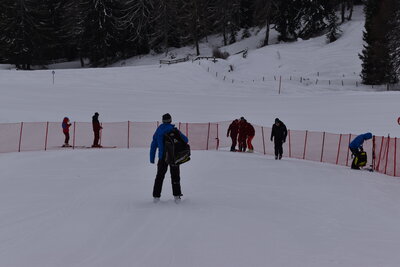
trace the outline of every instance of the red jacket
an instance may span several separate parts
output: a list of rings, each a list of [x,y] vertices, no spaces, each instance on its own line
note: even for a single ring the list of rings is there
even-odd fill
[[[66,116],[63,120],[62,124],[63,132],[64,133],[69,133],[69,129],[71,125],[69,122],[69,120]]]

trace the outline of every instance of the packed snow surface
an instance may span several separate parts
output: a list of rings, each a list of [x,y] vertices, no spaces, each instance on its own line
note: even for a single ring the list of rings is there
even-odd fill
[[[194,152],[192,161],[181,167],[183,199],[178,205],[173,201],[169,173],[166,178],[160,203],[153,203],[151,194],[156,168],[148,162],[148,150],[91,150],[2,154],[0,158],[1,175],[0,180],[0,266],[14,267],[31,266],[49,267],[154,266],[176,267],[197,266],[294,266],[350,266],[355,267],[398,266],[400,243],[400,180],[368,172],[359,172],[338,166],[286,159],[279,161],[259,155],[226,152]]]

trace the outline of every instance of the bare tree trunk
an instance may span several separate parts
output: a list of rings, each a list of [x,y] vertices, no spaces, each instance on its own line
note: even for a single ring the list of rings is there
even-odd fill
[[[348,8],[349,10],[349,14],[347,19],[350,21],[351,20],[352,20],[353,11],[354,7],[354,0],[349,0],[349,4],[348,2],[349,6]]]
[[[346,7],[345,2],[344,0],[341,5],[341,23],[344,23],[345,19],[345,5]]]

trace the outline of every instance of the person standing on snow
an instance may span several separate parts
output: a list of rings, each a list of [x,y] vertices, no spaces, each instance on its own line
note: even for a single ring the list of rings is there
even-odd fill
[[[272,127],[270,140],[272,141],[270,142],[274,141],[275,157],[276,161],[279,157],[279,160],[282,159],[283,149],[283,143],[285,143],[287,135],[287,129],[284,123],[277,118],[276,118],[274,123]]]
[[[239,120],[237,119],[235,119],[230,125],[227,131],[227,137],[229,137],[230,136],[232,140],[232,143],[230,151],[235,152],[236,150],[237,140],[239,129]]]
[[[249,123],[247,121],[246,125],[247,141],[248,152],[251,153],[255,152],[254,151],[254,148],[252,144],[252,141],[255,135],[255,130],[253,126]]]
[[[245,152],[247,147],[246,143],[247,135],[247,126],[246,128],[247,123],[246,119],[243,117],[241,117],[239,123],[238,141],[239,145],[239,152]]]
[[[182,195],[180,181],[180,169],[179,165],[174,165],[166,163],[166,155],[164,135],[168,133],[175,129],[179,131],[180,135],[184,141],[184,142],[188,143],[188,138],[177,129],[175,127],[175,125],[171,124],[172,120],[171,115],[167,113],[162,116],[162,124],[158,127],[153,136],[150,151],[150,163],[155,164],[155,158],[157,147],[158,149],[158,155],[157,172],[156,176],[153,190],[153,194],[154,202],[158,202],[161,196],[163,181],[169,165],[170,169],[171,177],[172,188],[173,194],[175,201],[179,201]]]
[[[63,133],[65,136],[65,141],[62,147],[70,147],[69,142],[70,137],[69,133],[69,129],[72,124],[71,124],[69,119],[68,117],[64,117],[62,124]]]
[[[102,127],[99,121],[98,116],[99,118],[99,113],[97,112],[96,111],[94,115],[92,118],[92,124],[94,135],[94,139],[92,147],[96,147],[100,148],[103,147],[99,144],[100,136],[100,131],[102,128]]]
[[[357,166],[356,161],[359,154],[359,153],[363,151],[363,144],[365,140],[373,139],[371,138],[373,137],[372,133],[368,132],[369,133],[362,134],[358,136],[349,144],[349,148],[351,151],[354,158],[352,162],[351,168],[354,169],[361,169],[359,168],[361,167]]]

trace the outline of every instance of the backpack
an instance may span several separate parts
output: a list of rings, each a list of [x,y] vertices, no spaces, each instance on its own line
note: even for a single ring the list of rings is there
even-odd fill
[[[175,128],[169,132],[164,135],[165,158],[166,163],[175,166],[182,164],[189,161],[191,153],[190,152],[190,146],[186,143],[182,137],[180,131]]]
[[[359,167],[363,167],[366,166],[367,162],[367,153],[363,151],[361,152],[360,152],[356,155],[355,159],[354,164]]]

